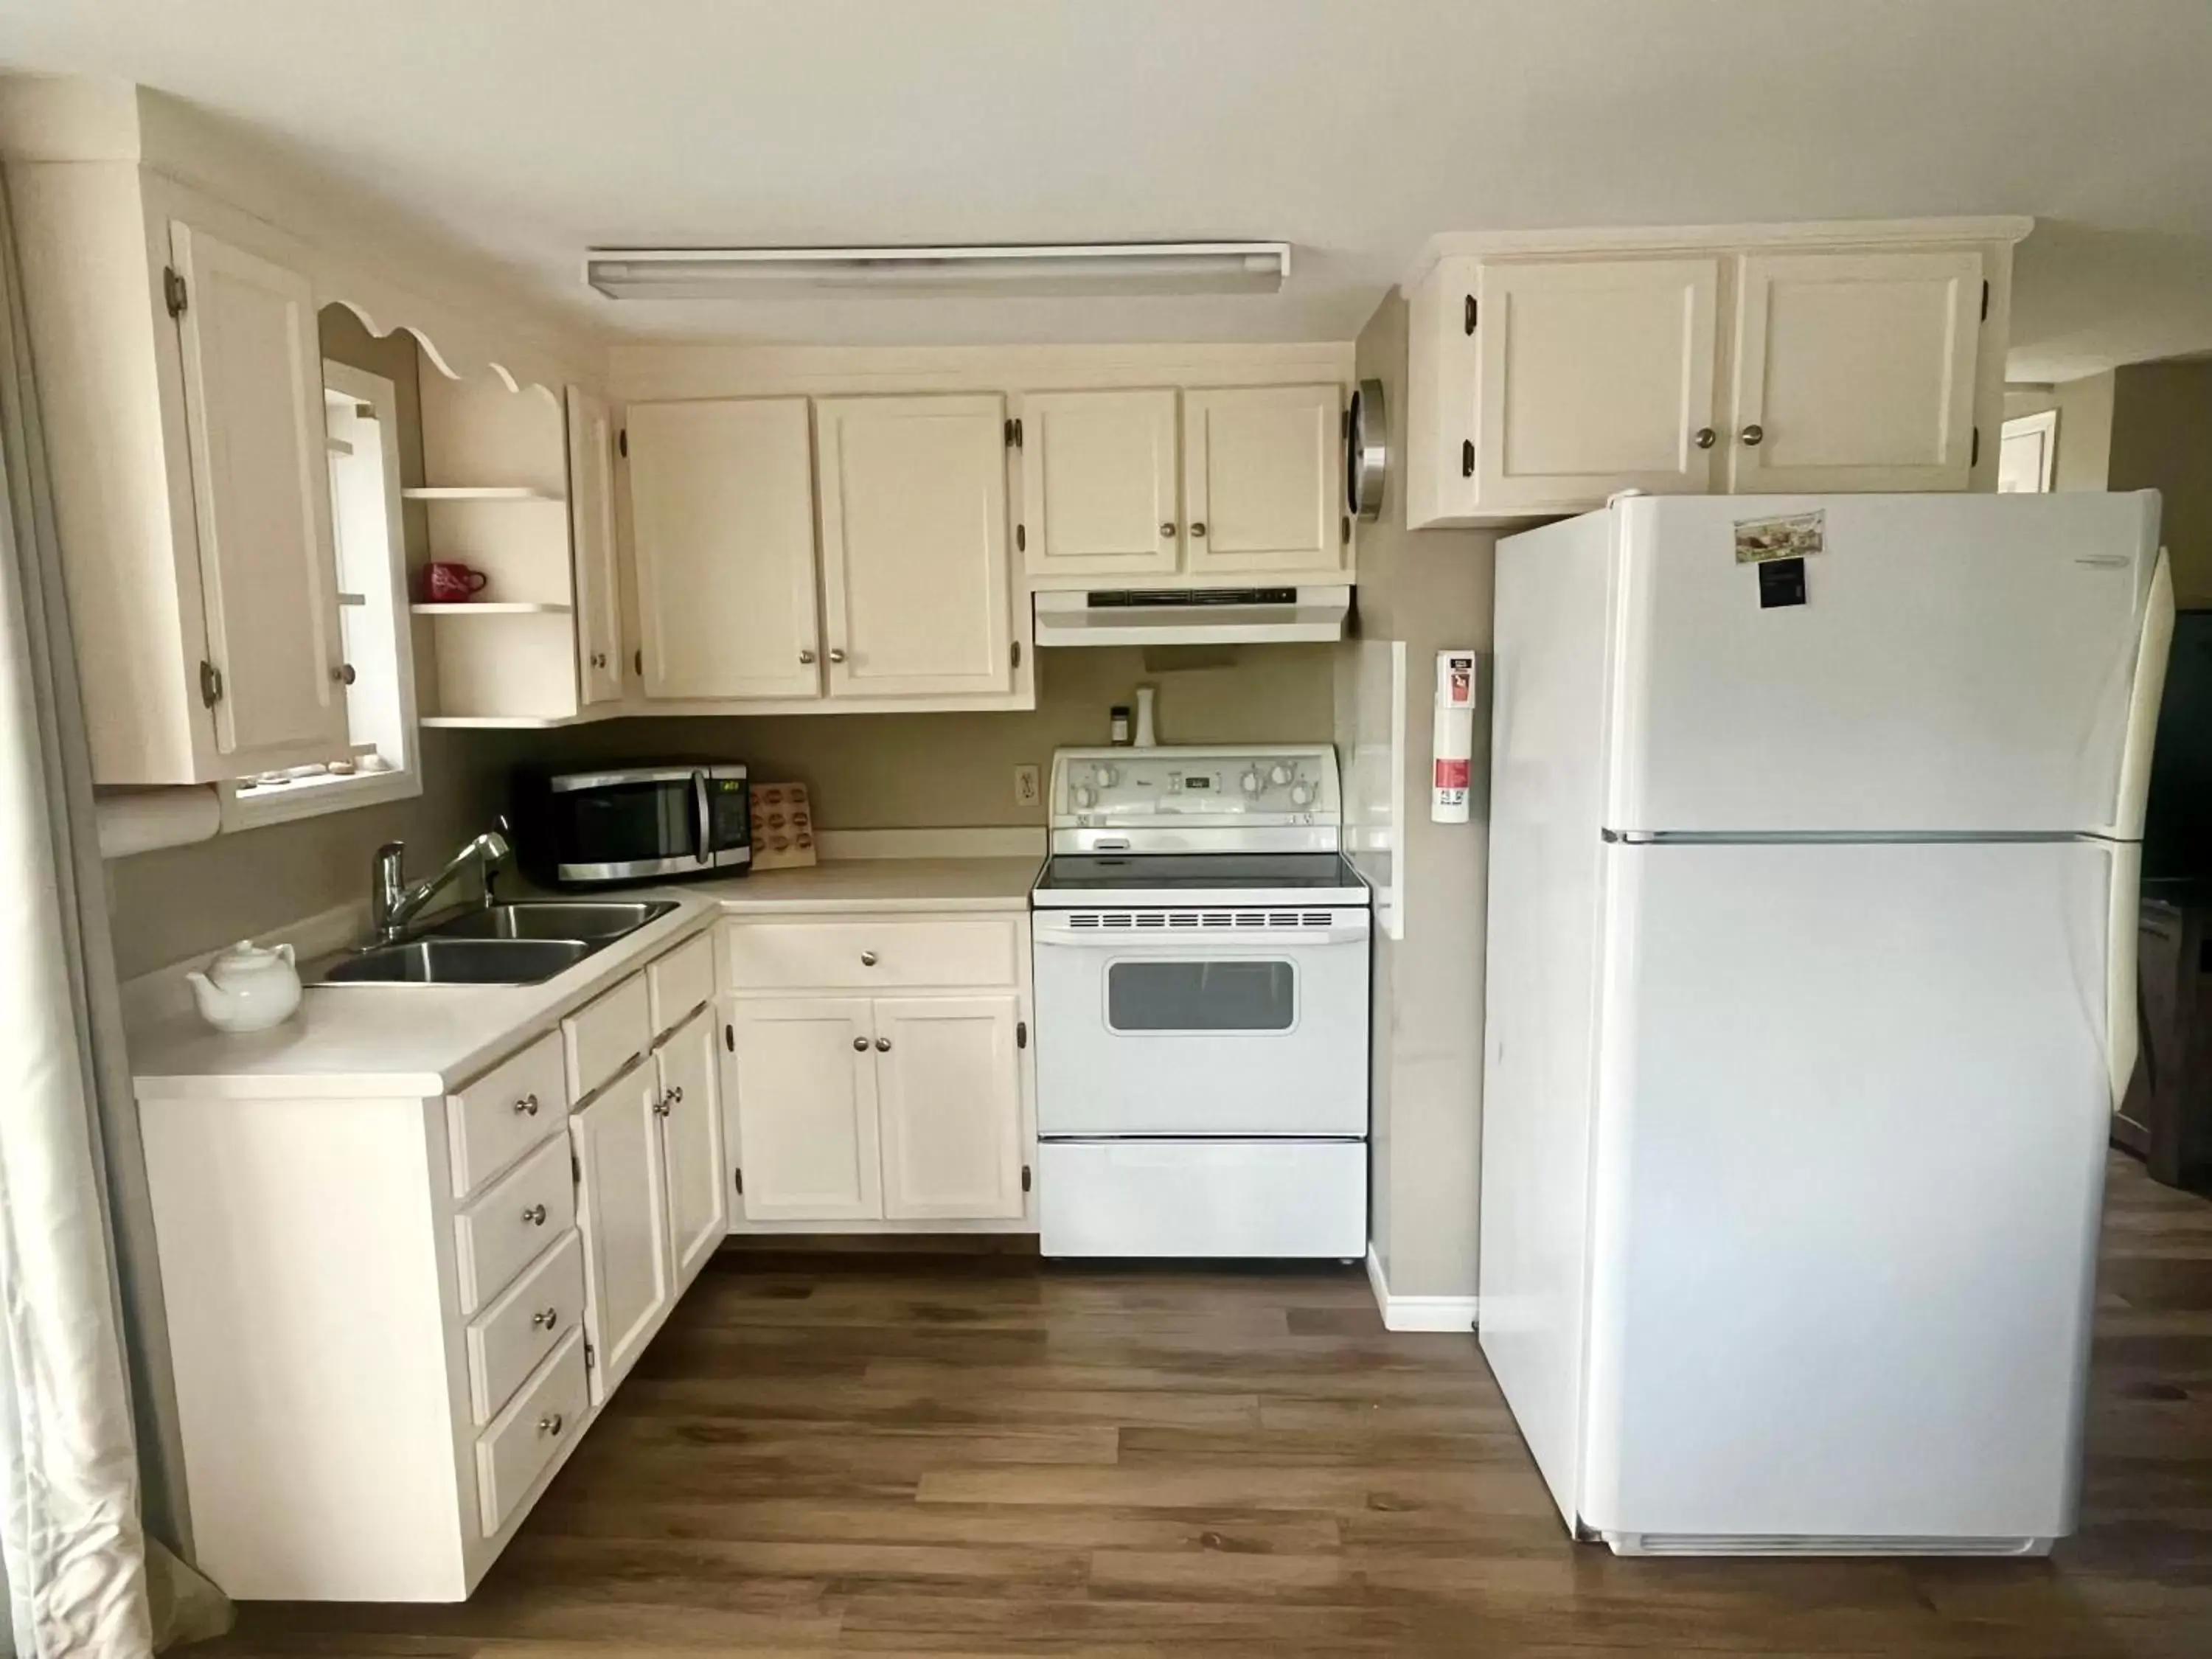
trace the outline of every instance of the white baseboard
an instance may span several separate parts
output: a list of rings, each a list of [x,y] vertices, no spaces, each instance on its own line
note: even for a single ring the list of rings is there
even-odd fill
[[[1370,1243],[1365,1259],[1367,1275],[1386,1329],[1393,1332],[1471,1333],[1477,1317],[1477,1298],[1473,1296],[1394,1295],[1389,1287],[1380,1257]]]

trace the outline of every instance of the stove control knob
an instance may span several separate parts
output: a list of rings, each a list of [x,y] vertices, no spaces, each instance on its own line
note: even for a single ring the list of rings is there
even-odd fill
[[[1291,798],[1294,805],[1302,809],[1310,805],[1314,800],[1316,792],[1313,784],[1301,781],[1291,788]]]
[[[1268,774],[1268,781],[1274,786],[1279,787],[1291,782],[1294,775],[1292,768],[1285,763],[1279,762],[1272,766]]]
[[[1086,810],[1096,805],[1097,793],[1091,787],[1085,785],[1077,787],[1073,792],[1074,803],[1079,810]]]
[[[1260,793],[1264,787],[1264,781],[1257,769],[1254,768],[1245,772],[1240,780],[1240,787],[1244,794],[1255,796]]]
[[[1109,763],[1097,765],[1094,773],[1094,780],[1097,786],[1103,789],[1111,789],[1121,781],[1118,768]]]

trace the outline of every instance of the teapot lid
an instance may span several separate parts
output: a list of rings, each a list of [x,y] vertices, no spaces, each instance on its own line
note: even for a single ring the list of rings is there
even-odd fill
[[[290,965],[281,950],[258,946],[250,940],[241,940],[222,951],[208,965],[210,976],[219,981],[231,977],[248,975],[265,969],[273,964]]]

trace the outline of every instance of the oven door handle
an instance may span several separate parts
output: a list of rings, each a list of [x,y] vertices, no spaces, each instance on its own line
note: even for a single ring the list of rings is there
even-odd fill
[[[1129,953],[1196,955],[1232,947],[1243,953],[1262,946],[1286,951],[1322,945],[1362,943],[1371,937],[1365,913],[1362,912],[1356,921],[1339,921],[1326,927],[1073,927],[1065,922],[1033,916],[1033,939],[1037,945],[1112,949]]]
[[[704,769],[693,770],[690,775],[694,801],[697,842],[695,858],[701,866],[710,865],[715,854],[712,845],[712,813],[708,785],[708,775]]]

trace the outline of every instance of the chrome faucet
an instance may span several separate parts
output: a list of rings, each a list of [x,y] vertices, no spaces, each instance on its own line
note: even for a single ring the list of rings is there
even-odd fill
[[[480,865],[486,903],[491,902],[494,874],[510,857],[509,844],[498,831],[486,831],[466,844],[435,874],[410,886],[406,884],[404,865],[405,843],[396,841],[380,847],[374,857],[371,918],[377,942],[389,945],[400,936],[408,922],[422,910],[434,896],[472,865]]]

